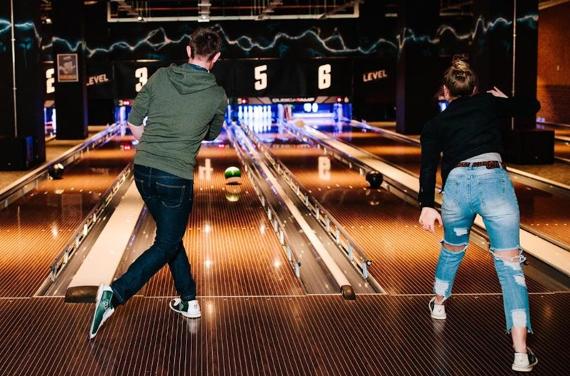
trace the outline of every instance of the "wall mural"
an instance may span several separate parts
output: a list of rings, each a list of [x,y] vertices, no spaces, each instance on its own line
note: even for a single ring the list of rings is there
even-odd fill
[[[34,45],[41,46],[42,42],[42,38],[38,29],[33,22],[29,21],[30,22],[16,23],[15,32],[17,34],[16,43],[17,48],[27,50],[33,49]],[[11,35],[11,24],[10,20],[4,19],[0,19],[0,53],[8,52]]]
[[[352,68],[343,66],[337,70],[354,77],[353,83],[347,79],[348,88],[343,86],[340,95],[351,95],[357,89],[362,100],[370,101],[370,109],[381,103],[393,109],[396,69],[399,54],[408,44],[424,50],[446,65],[452,53],[471,52],[474,58],[491,43],[500,43],[503,47],[501,51],[507,60],[512,52],[512,22],[501,16],[488,21],[482,17],[476,19],[464,17],[450,20],[437,28],[433,35],[420,34],[409,28],[399,31],[397,18],[388,18],[379,23],[374,19],[369,18],[359,23],[353,20],[291,21],[267,21],[256,23],[247,23],[236,21],[221,22],[210,25],[219,31],[224,41],[222,55],[224,60],[233,62],[254,59],[280,59],[289,63],[294,62],[315,71],[323,64],[313,67],[305,63],[316,59],[348,58]],[[44,61],[53,61],[53,44],[63,44],[64,51],[75,52],[84,47],[88,63],[89,91],[98,97],[118,96],[117,92],[132,92],[131,88],[120,90],[120,83],[133,81],[114,76],[110,66],[138,60],[157,60],[159,65],[147,68],[149,76],[157,66],[186,60],[185,47],[197,23],[148,23],[108,24],[107,36],[83,42],[66,40],[50,37],[51,27],[42,24],[42,38],[35,25],[29,22],[16,24],[16,29],[29,34],[19,42],[18,48],[29,48],[35,39],[41,46]],[[256,93],[238,91],[238,72],[219,75],[227,91],[245,96]],[[518,18],[517,26],[522,30],[536,30],[538,23],[538,14],[528,14]],[[0,19],[0,53],[7,50],[5,43],[10,41],[10,21]],[[281,65],[275,69],[270,66],[266,69],[269,75],[278,76],[285,68]],[[126,72],[134,77],[139,66],[132,64],[130,69],[115,69],[116,72]],[[318,82],[319,77],[313,79],[312,74],[297,74],[299,80]],[[301,90],[298,95],[311,94],[312,90]],[[295,90],[306,85],[300,82],[295,84]],[[224,65],[238,71],[234,63]],[[256,67],[239,68],[239,72]],[[105,73],[105,80],[98,79]],[[334,66],[335,61],[326,61]]]
[[[299,29],[285,23],[264,26],[264,30],[252,31],[247,34],[239,34],[235,32],[236,27],[243,33],[243,25],[237,25],[233,22],[212,24],[212,27],[218,30],[224,39],[224,48],[232,51],[231,56],[244,58],[261,56],[282,57],[287,55],[290,48],[296,45],[302,45],[305,49],[305,57],[346,56],[372,56],[380,52],[391,54],[400,52],[407,43],[427,43],[433,45],[458,42],[471,43],[486,36],[489,32],[511,29],[513,22],[501,17],[486,22],[481,16],[474,22],[473,27],[466,31],[460,31],[460,27],[452,25],[441,25],[434,35],[417,35],[411,28],[404,29],[403,35],[396,33],[396,19],[387,31],[393,35],[376,36],[365,42],[360,41],[353,35],[355,31],[352,24],[331,27],[329,24],[319,28],[310,23],[303,30],[283,31],[273,31],[288,28]],[[174,26],[170,25],[155,27],[153,23],[111,25],[111,34],[126,35],[127,39],[117,40],[106,46],[90,46],[88,40],[86,47],[87,57],[93,57],[99,54],[117,54],[124,57],[139,52],[150,54],[147,58],[168,57],[168,48],[187,44],[192,30],[183,31],[179,29],[189,29],[188,25]],[[518,25],[536,30],[538,15],[527,15],[518,18]],[[65,43],[70,51],[76,51],[82,43],[55,39],[54,42]],[[28,29],[33,28],[38,39],[42,40],[33,23],[17,24],[17,28]],[[10,22],[0,19],[0,34],[10,30]],[[51,49],[53,41],[44,39],[42,49],[47,50]]]
[[[401,51],[407,43],[425,43],[433,45],[473,43],[494,31],[503,31],[512,27],[512,22],[502,17],[487,22],[481,17],[474,22],[472,29],[463,32],[453,25],[441,25],[434,35],[418,35],[411,29],[404,29],[403,34],[396,33],[396,21],[384,28],[384,33],[389,35],[375,36],[365,42],[359,41],[352,23],[346,21],[338,27],[323,22],[323,27],[316,27],[309,23],[303,28],[303,22],[298,22],[294,25],[283,23],[268,23],[261,27],[255,26],[248,34],[243,33],[244,26],[235,22],[219,23],[212,25],[224,38],[224,48],[230,52],[227,56],[233,58],[266,57],[287,57],[290,50],[302,45],[305,57],[356,56],[367,57],[382,54],[393,56]],[[186,45],[192,30],[188,24],[180,24],[155,27],[153,23],[124,25],[120,24],[111,25],[111,40],[115,35],[127,35],[126,39],[113,41],[107,46],[92,46],[86,41],[85,50],[88,58],[103,54],[110,54],[125,59],[143,58],[160,59],[173,58],[171,48],[181,51],[180,45]],[[46,52],[50,51],[54,43],[64,43],[68,51],[76,51],[83,46],[82,42],[47,38],[42,38],[34,22],[16,23],[17,32],[31,33],[28,38],[18,40],[18,48],[30,48],[35,39]],[[518,18],[518,25],[532,29],[537,29],[538,16],[534,14]],[[7,46],[1,41],[10,33],[11,23],[7,20],[0,18],[0,49],[6,51]],[[277,31],[284,28],[302,30]],[[510,47],[510,41],[505,39],[505,45]]]

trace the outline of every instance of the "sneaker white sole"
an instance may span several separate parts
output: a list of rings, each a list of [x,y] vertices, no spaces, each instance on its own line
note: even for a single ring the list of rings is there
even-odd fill
[[[530,372],[533,370],[534,366],[536,366],[538,362],[538,360],[536,360],[532,365],[522,366],[518,366],[514,364],[512,366],[512,370],[518,372]]]
[[[431,318],[438,320],[446,320],[446,315],[444,316],[440,316],[432,314],[431,315],[430,314]]]
[[[446,318],[446,313],[442,314],[444,315],[439,315],[433,312],[431,306],[431,302],[432,304],[433,299],[428,303],[428,307],[430,311],[430,314],[431,318],[438,320],[445,320]]]
[[[201,312],[197,313],[190,313],[182,312],[174,308],[173,308],[171,304],[169,304],[169,308],[173,311],[185,317],[190,318],[200,318],[201,316]]]

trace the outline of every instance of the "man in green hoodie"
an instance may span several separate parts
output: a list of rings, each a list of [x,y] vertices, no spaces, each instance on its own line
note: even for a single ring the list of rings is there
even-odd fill
[[[157,226],[156,236],[153,245],[139,256],[124,274],[110,285],[101,285],[98,290],[89,338],[94,338],[101,326],[112,314],[117,306],[125,303],[157,272],[168,263],[177,290],[180,296],[170,302],[170,308],[186,317],[199,318],[201,314],[196,295],[196,287],[182,240],[192,207],[193,197],[193,172],[198,151],[203,140],[213,140],[219,135],[223,123],[227,100],[224,89],[217,85],[214,75],[209,72],[220,56],[221,40],[218,34],[211,29],[199,28],[193,32],[187,49],[188,63],[182,65],[158,69],[138,94],[128,118],[128,124],[135,138],[140,140],[134,162],[135,183]],[[146,125],[142,125],[146,117]]]

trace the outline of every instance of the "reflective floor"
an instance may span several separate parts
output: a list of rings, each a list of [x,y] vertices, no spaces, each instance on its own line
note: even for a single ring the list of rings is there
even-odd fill
[[[86,339],[93,306],[84,304],[66,304],[59,298],[0,300],[1,319],[0,332],[0,374],[9,375],[217,375],[515,375],[509,370],[512,359],[509,336],[504,334],[501,298],[495,295],[453,297],[448,306],[448,318],[445,322],[433,321],[427,311],[427,296],[360,296],[356,301],[348,302],[337,296],[318,296],[267,298],[201,298],[203,318],[196,320],[182,318],[167,308],[168,299],[136,297],[113,315],[93,342]],[[531,307],[535,333],[529,340],[540,360],[532,375],[565,375],[570,361],[570,331],[566,321],[570,305],[569,295],[531,295]]]
[[[418,210],[384,190],[369,190],[363,177],[330,158],[330,171],[319,170],[320,151],[275,128],[261,132],[274,156],[282,161],[300,182],[340,221],[373,261],[371,271],[387,294],[358,295],[356,301],[345,301],[338,294],[308,295],[294,274],[242,167],[241,189],[227,185],[222,173],[229,166],[241,166],[234,149],[224,140],[202,146],[195,172],[195,202],[184,240],[198,288],[203,318],[196,320],[182,318],[168,308],[168,301],[176,293],[167,269],[162,269],[127,305],[120,307],[91,342],[87,338],[93,304],[66,304],[61,297],[31,297],[46,276],[51,261],[76,225],[126,164],[132,160],[132,150],[122,150],[123,140],[112,141],[69,167],[63,180],[42,182],[37,189],[0,213],[0,269],[0,375],[409,375],[508,375],[512,358],[509,335],[505,335],[501,295],[490,257],[481,244],[471,244],[455,284],[457,294],[448,301],[448,319],[444,322],[431,320],[427,307],[441,233],[430,235],[417,227]],[[527,269],[534,331],[529,341],[540,359],[534,375],[564,375],[570,362],[570,328],[565,321],[570,310],[570,293],[543,274],[533,260]],[[118,274],[151,243],[155,229],[153,222],[147,215],[126,253]]]

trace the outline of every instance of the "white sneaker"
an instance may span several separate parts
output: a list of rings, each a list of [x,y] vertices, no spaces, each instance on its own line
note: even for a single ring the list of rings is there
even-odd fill
[[[170,301],[169,306],[172,310],[186,317],[191,318],[197,318],[201,317],[201,313],[199,304],[197,300],[185,301],[179,298],[176,298]]]
[[[446,318],[445,306],[442,304],[436,304],[435,301],[436,297],[434,297],[430,300],[429,305],[429,307],[431,315],[432,318],[440,320],[445,320]]]
[[[537,358],[530,348],[527,348],[527,353],[515,353],[514,360],[512,366],[512,370],[520,372],[528,372],[532,371],[533,367],[539,362]]]

